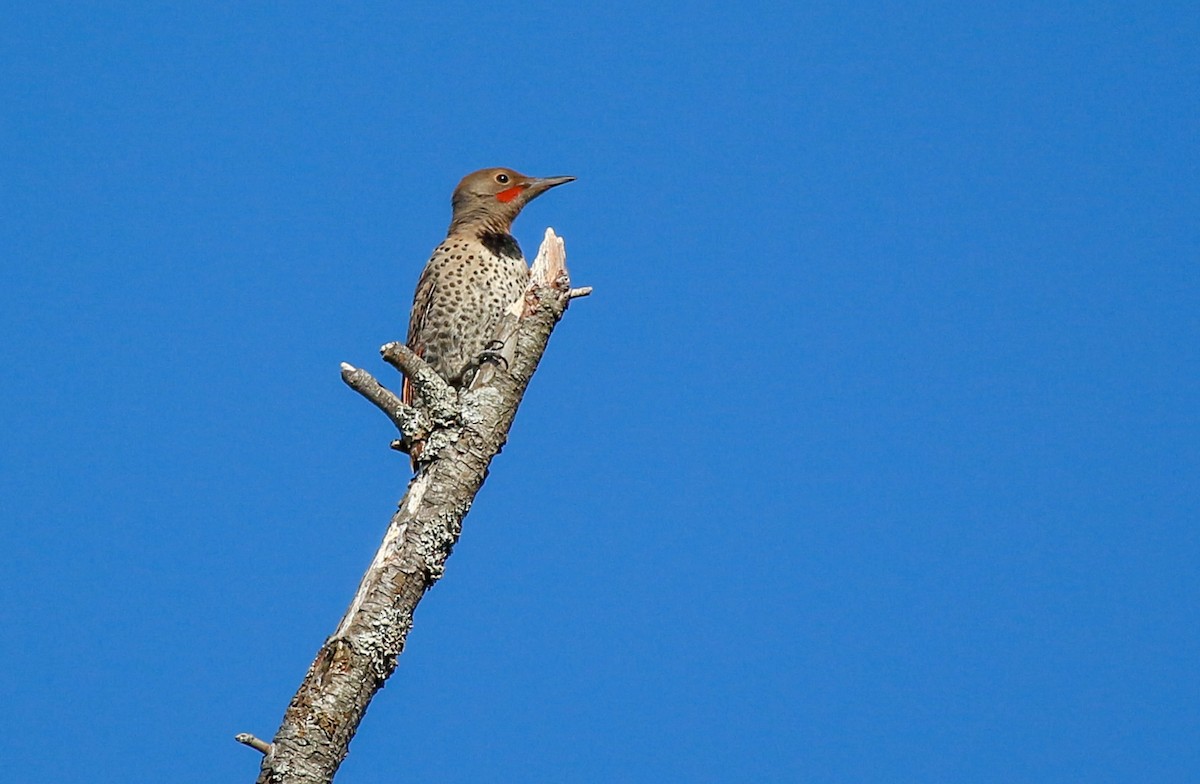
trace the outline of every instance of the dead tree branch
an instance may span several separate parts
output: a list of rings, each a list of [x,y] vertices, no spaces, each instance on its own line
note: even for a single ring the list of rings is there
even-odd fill
[[[544,352],[551,333],[573,296],[582,296],[582,290],[571,290],[562,240],[548,229],[531,272],[531,281],[522,301],[515,303],[495,334],[507,367],[500,363],[485,364],[466,391],[458,394],[403,344],[391,343],[382,349],[384,359],[405,372],[417,386],[425,408],[419,411],[406,406],[365,371],[342,365],[345,382],[381,409],[405,436],[417,432],[428,433],[419,468],[390,522],[381,545],[338,627],[322,646],[290,705],[271,745],[243,733],[238,739],[264,753],[258,784],[328,784],[333,779],[372,697],[394,670],[412,624],[414,610],[428,588],[442,576],[446,560],[459,537],[463,520],[487,474],[489,463],[504,444],[522,396]]]
[[[414,435],[426,430],[428,418],[422,411],[404,404],[399,397],[384,387],[366,370],[355,368],[344,361],[341,365],[341,374],[345,383],[379,408],[395,425],[401,437],[392,443],[396,445],[403,445]]]

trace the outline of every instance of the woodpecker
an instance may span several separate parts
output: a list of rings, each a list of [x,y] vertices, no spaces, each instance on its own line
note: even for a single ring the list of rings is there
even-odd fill
[[[521,296],[528,284],[529,270],[516,239],[511,234],[511,224],[526,204],[552,188],[575,180],[569,176],[532,178],[507,168],[487,168],[466,175],[457,186],[452,197],[452,218],[446,239],[434,250],[418,281],[411,314],[407,345],[451,385],[460,388],[469,384],[487,351],[495,330],[506,309]],[[402,395],[404,403],[412,405],[416,392],[406,377]],[[414,464],[421,444],[414,445]]]

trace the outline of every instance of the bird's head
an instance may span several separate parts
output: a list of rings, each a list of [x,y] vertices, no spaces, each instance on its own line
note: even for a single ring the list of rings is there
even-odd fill
[[[476,225],[482,230],[509,233],[512,222],[524,206],[541,194],[554,187],[575,180],[570,176],[540,178],[527,176],[506,168],[488,168],[471,173],[462,179],[454,191],[452,199],[453,215],[450,231]]]

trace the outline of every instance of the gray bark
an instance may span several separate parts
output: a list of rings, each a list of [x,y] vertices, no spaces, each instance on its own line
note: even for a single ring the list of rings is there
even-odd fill
[[[515,304],[496,333],[509,367],[486,365],[476,376],[470,389],[458,394],[402,344],[389,344],[382,350],[387,361],[403,369],[418,386],[424,404],[421,410],[409,408],[365,371],[343,364],[343,379],[384,412],[402,434],[397,449],[415,435],[425,440],[420,466],[390,522],[381,545],[338,627],[322,646],[287,710],[272,744],[243,733],[236,739],[264,753],[258,784],[331,783],[372,698],[394,670],[412,624],[414,611],[427,590],[442,576],[447,559],[462,530],[462,522],[487,475],[490,462],[503,446],[521,399],[545,349],[551,333],[572,298],[585,295],[588,289],[571,289],[561,240],[547,229],[523,300]]]

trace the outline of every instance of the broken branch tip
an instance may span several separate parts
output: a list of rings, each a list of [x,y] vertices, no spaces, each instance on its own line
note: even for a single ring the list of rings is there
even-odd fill
[[[256,750],[265,755],[272,751],[272,744],[263,741],[250,733],[240,733],[235,736],[235,740]]]

